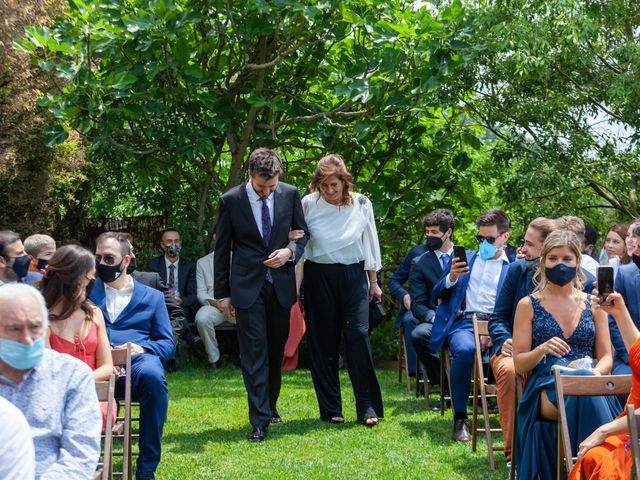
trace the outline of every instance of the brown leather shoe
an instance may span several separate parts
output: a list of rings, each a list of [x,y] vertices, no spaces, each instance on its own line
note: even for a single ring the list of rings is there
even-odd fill
[[[452,436],[452,440],[459,442],[468,442],[470,439],[468,424],[468,419],[458,419],[454,421]]]

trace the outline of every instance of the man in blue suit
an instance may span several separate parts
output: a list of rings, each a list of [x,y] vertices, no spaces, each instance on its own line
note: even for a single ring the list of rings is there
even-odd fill
[[[628,264],[620,266],[615,281],[615,290],[621,294],[633,321],[637,328],[640,328],[640,222],[635,221],[629,228],[632,241],[635,243],[635,249],[632,253],[632,262]],[[611,338],[615,349],[614,358],[613,374],[628,374],[632,373],[629,364],[629,356],[617,326],[611,317],[609,321],[611,333]]]
[[[451,239],[455,226],[452,211],[445,209],[437,209],[426,216],[423,221],[427,235],[427,240],[426,244],[429,251],[413,260],[409,277],[409,283],[411,295],[411,311],[418,324],[411,333],[411,343],[427,373],[427,377],[432,384],[440,384],[440,364],[439,351],[430,349],[429,342],[437,306],[432,295],[433,289],[442,276],[444,270],[449,268],[453,250]]]
[[[433,289],[433,297],[441,302],[437,308],[429,345],[432,350],[438,351],[446,341],[452,359],[450,375],[452,401],[454,412],[454,421],[452,435],[452,440],[466,442],[470,439],[467,418],[467,401],[469,396],[475,349],[473,334],[472,318],[474,314],[480,319],[488,319],[494,308],[496,298],[508,270],[509,260],[505,251],[510,232],[510,220],[506,213],[499,209],[490,209],[479,216],[476,220],[478,231],[476,238],[480,244],[478,251],[466,252],[467,259],[453,258],[449,270]]]
[[[440,241],[442,235],[448,228],[447,226],[441,233],[438,228],[438,223],[433,223],[433,216],[438,212],[447,212],[453,223],[453,216],[449,210],[439,209],[424,217],[422,221],[427,237],[427,243],[413,246],[395,270],[388,283],[389,291],[396,299],[400,305],[395,324],[396,328],[403,328],[404,343],[406,348],[408,369],[410,377],[415,375],[416,355],[411,339],[413,330],[420,323],[427,321],[426,319],[417,320],[412,311],[413,297],[404,286],[409,279],[413,261],[417,258],[429,251],[429,241]],[[433,285],[429,285],[426,297],[430,296]],[[431,230],[440,232],[432,235]],[[452,236],[450,231],[446,241]]]
[[[169,317],[162,293],[138,282],[125,272],[131,260],[131,246],[126,236],[119,233],[107,232],[100,235],[96,242],[96,258],[97,282],[89,298],[102,310],[112,348],[123,348],[128,341],[133,344],[132,371],[125,374],[131,375],[133,399],[140,402],[140,453],[137,461],[136,480],[153,479],[161,454],[161,439],[168,406],[168,388],[162,364],[173,356],[175,349]],[[124,378],[119,378],[116,390],[124,388]]]

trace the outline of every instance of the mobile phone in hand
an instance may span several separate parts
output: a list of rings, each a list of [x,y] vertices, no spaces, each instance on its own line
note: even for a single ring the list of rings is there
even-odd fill
[[[459,245],[454,245],[453,248],[453,253],[455,258],[458,258],[458,262],[464,262],[468,264],[466,253],[466,251],[464,247]]]
[[[607,302],[606,299],[608,295],[614,292],[614,276],[613,267],[609,266],[600,266],[597,270],[597,282],[598,296],[599,304],[605,306],[610,306],[613,304],[611,302]]]

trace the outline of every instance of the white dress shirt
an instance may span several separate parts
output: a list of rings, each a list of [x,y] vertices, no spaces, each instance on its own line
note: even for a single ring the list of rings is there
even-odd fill
[[[582,253],[581,260],[581,268],[587,271],[595,277],[597,274],[597,268],[599,267],[599,263],[594,259],[588,255]]]
[[[264,238],[262,227],[262,209],[263,201],[253,188],[250,181],[245,185],[255,222],[262,237]],[[274,193],[272,192],[265,200],[269,211],[270,221],[271,225],[273,225],[274,209]]]
[[[170,265],[174,265],[174,288],[173,292],[177,297],[180,294],[179,289],[179,283],[178,278],[179,262],[177,258],[174,264],[165,257],[164,257],[166,269],[166,279],[167,279],[166,283],[167,287],[169,286],[170,270]]]
[[[444,269],[445,265],[444,266],[443,256],[445,253],[449,256],[449,260],[450,262],[453,258],[453,247],[452,247],[446,252],[444,252],[440,250],[436,250],[435,253],[439,261],[442,268]]]
[[[19,409],[6,399],[0,397],[0,432],[0,479],[31,480],[35,478],[35,460],[34,445],[30,428],[25,417]]]
[[[105,283],[105,295],[108,318],[111,323],[115,323],[118,317],[130,302],[134,292],[134,285],[132,277],[128,276],[127,279],[127,283],[123,288],[119,290],[111,287]]]
[[[302,205],[310,236],[304,252],[304,258],[317,263],[350,265],[364,261],[364,270],[380,270],[382,266],[379,244],[372,203],[365,196],[358,194],[352,193],[353,201],[352,205],[340,206],[332,205],[324,200],[319,193],[315,192],[305,196],[302,200]]]
[[[504,263],[510,263],[503,249],[501,255],[496,259],[484,260],[477,254],[470,273],[470,277],[465,299],[466,303],[466,312],[475,312],[491,314],[494,309],[497,296],[497,290],[501,275],[502,269]],[[448,274],[445,283],[446,287],[448,288],[456,284],[459,278],[455,282],[451,282]]]

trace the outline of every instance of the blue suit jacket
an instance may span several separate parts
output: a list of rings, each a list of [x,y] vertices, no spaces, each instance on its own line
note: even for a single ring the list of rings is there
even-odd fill
[[[489,331],[492,341],[491,356],[500,351],[505,340],[512,338],[513,332],[513,324],[518,303],[523,298],[531,294],[535,288],[532,279],[535,271],[527,268],[525,259],[521,259],[510,265],[506,277],[497,297],[494,310],[489,319]],[[595,277],[588,272],[583,270],[583,272],[587,278],[583,287],[583,291],[590,294],[593,290],[593,284]]]
[[[432,297],[442,301],[438,306],[436,313],[432,332],[430,340],[430,347],[436,351],[440,349],[446,338],[454,321],[461,311],[462,305],[465,300],[470,277],[477,257],[477,251],[471,252],[467,251],[467,256],[470,268],[469,273],[460,277],[454,286],[446,289],[446,278],[448,274],[448,270],[444,272],[442,277],[433,290]],[[509,261],[503,261],[500,277],[497,288],[497,292],[500,292],[503,283],[509,266]]]
[[[403,286],[409,279],[412,262],[415,258],[427,252],[426,245],[416,245],[411,248],[409,252],[395,270],[388,282],[388,287],[391,294],[395,297],[399,304],[399,309],[395,325],[398,329],[401,325],[402,317],[407,311],[404,306],[403,301],[403,296],[409,293]]]
[[[432,292],[435,286],[442,277],[443,271],[440,261],[435,252],[427,252],[413,259],[409,279],[409,283],[411,298],[411,310],[418,323],[433,322],[437,306],[434,298]]]
[[[615,281],[615,290],[621,294],[633,321],[637,328],[640,328],[640,269],[633,263],[625,265],[621,265],[618,271]],[[614,357],[617,362],[629,363],[628,353],[625,346],[615,320],[610,317],[609,322],[612,342],[615,350]]]
[[[175,354],[175,346],[168,314],[163,294],[159,291],[144,285],[133,279],[134,285],[133,295],[129,303],[118,317],[115,322],[111,323],[106,307],[105,286],[101,280],[97,278],[95,286],[91,293],[90,298],[101,310],[105,318],[106,329],[111,345],[115,346],[130,342],[138,344],[160,358],[163,363],[170,359]]]

